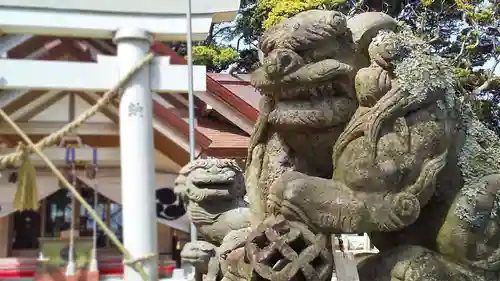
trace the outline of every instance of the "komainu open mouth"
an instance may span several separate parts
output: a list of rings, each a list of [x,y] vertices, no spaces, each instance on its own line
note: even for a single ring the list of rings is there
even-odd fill
[[[232,171],[222,172],[219,174],[213,174],[209,172],[203,170],[199,171],[198,171],[191,176],[191,179],[194,184],[213,185],[217,185],[230,184],[234,181],[236,174]]]
[[[273,107],[268,117],[268,122],[273,125],[290,127],[309,128],[329,128],[345,124],[353,114],[356,108],[355,96],[353,84],[353,67],[335,59],[324,59],[317,62],[307,64],[300,67],[294,66],[293,71],[279,75],[275,73],[269,74],[269,65],[264,65],[252,74],[252,84],[267,98],[273,100]]]

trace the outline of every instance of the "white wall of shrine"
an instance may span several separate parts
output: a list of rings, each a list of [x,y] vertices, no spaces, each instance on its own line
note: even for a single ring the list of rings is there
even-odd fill
[[[158,156],[153,143],[153,130],[159,131],[154,124],[156,120],[149,113],[141,114],[131,113],[129,104],[137,106],[142,112],[143,106],[149,107],[151,103],[150,92],[201,92],[206,91],[206,70],[204,66],[187,67],[170,65],[169,61],[158,58],[151,60],[150,66],[142,68],[133,79],[135,83],[126,83],[123,78],[148,52],[152,40],[171,41],[184,40],[188,31],[188,40],[203,40],[209,32],[212,23],[233,20],[239,10],[240,0],[216,0],[208,4],[203,0],[173,3],[158,0],[150,1],[148,5],[134,1],[94,1],[88,5],[81,5],[74,1],[42,1],[35,5],[29,1],[16,1],[4,0],[0,6],[0,29],[3,34],[30,34],[92,38],[113,38],[117,43],[117,57],[98,58],[97,63],[65,62],[52,62],[41,60],[20,60],[0,59],[0,69],[6,69],[2,75],[2,90],[32,89],[60,89],[76,91],[105,91],[119,87],[121,91],[119,115],[121,157],[113,160],[120,160],[121,176],[123,180],[120,184],[124,191],[122,198],[124,227],[123,232],[124,245],[133,256],[141,257],[157,250],[157,225],[151,220],[156,218],[153,205],[155,187],[153,169],[158,173]],[[77,102],[73,100],[67,113],[64,106],[60,107],[53,101],[45,107],[52,105],[57,116],[49,114],[50,110],[29,115],[24,121],[29,126],[35,123],[71,122],[75,118]],[[158,259],[149,257],[143,264],[144,274],[155,280],[158,275]],[[124,268],[124,280],[141,280],[140,274],[129,267]],[[67,274],[72,275],[76,274],[71,245]],[[52,151],[53,162],[61,161],[61,148]],[[103,127],[104,121],[95,119],[84,124]],[[192,158],[198,155],[196,145],[190,145],[189,150]],[[192,240],[196,239],[196,229],[191,229]],[[169,167],[169,172],[175,172],[174,167]],[[73,199],[72,216],[75,208]],[[142,67],[146,61],[142,59]],[[114,85],[121,80],[120,85]]]
[[[11,249],[13,238],[14,225],[13,216],[15,212],[13,203],[16,188],[16,184],[10,180],[10,174],[17,172],[14,170],[4,170],[0,179],[0,217],[0,258],[11,256],[31,256],[36,255],[36,251],[17,251],[14,255]],[[103,169],[95,182],[86,175],[85,171],[78,171],[77,175],[81,182],[115,204],[121,205],[121,189],[120,174],[118,169]],[[186,235],[189,231],[189,221],[186,215],[176,220],[170,220],[158,219],[158,240],[159,252],[168,253],[172,253],[171,237],[174,231],[179,235]],[[37,173],[37,185],[38,197],[41,207],[39,210],[43,215],[43,200],[50,196],[62,188],[55,176],[53,176],[51,171],[39,170]],[[157,189],[166,188],[173,188],[173,184],[176,174],[168,173],[157,173],[156,178],[156,185]],[[106,221],[105,217],[101,218]]]
[[[77,94],[69,92],[61,92],[51,91],[33,99],[16,110],[10,115],[28,134],[46,134],[50,132],[54,132],[88,109],[91,105]],[[79,179],[89,187],[97,189],[98,193],[116,203],[121,205],[120,152],[118,142],[115,147],[97,148],[99,169],[98,178],[98,186],[94,187],[94,181],[86,176],[85,170],[79,170],[77,174]],[[9,181],[9,176],[17,170],[5,170],[1,172],[0,183],[0,242],[0,258],[16,255],[11,249],[12,240],[14,208],[12,204],[15,194],[16,184]],[[186,215],[177,220],[169,221],[162,219],[158,219],[158,252],[171,252],[174,245],[171,245],[171,237],[176,230],[178,236],[186,235],[186,240],[189,230],[189,221]],[[172,188],[180,166],[158,150],[155,154],[156,172],[156,188]],[[87,121],[77,132],[86,135],[118,136],[119,132],[118,124],[99,111]],[[31,156],[37,170],[37,184],[39,200],[43,200],[60,189],[57,179],[47,168],[46,164],[36,155]],[[55,164],[62,168],[66,169],[65,158],[65,149],[56,147],[43,150]],[[76,156],[77,160],[92,160],[91,150],[81,152],[77,151]],[[16,135],[13,130],[3,123],[0,127],[0,135]],[[0,146],[0,154],[5,154],[16,150],[5,146]]]
[[[51,91],[15,111],[10,115],[29,133],[46,132],[50,130],[55,131],[70,120],[86,111],[91,105],[77,94]],[[121,203],[120,160],[119,144],[114,148],[98,148],[99,157],[98,162],[100,167],[99,188],[99,193],[117,203]],[[7,182],[6,172],[0,180],[0,205],[2,209],[0,213],[0,258],[8,255],[9,230],[12,223],[8,216],[13,212],[12,203],[15,190],[15,184]],[[180,166],[160,152],[156,150],[157,188],[173,187],[173,183]],[[99,111],[85,123],[79,131],[85,134],[118,135],[119,131],[118,125],[104,114]],[[160,250],[168,251],[172,246],[169,239],[163,237],[169,237],[174,229],[184,233],[189,232],[189,220],[185,216],[179,220],[173,221],[159,220],[158,234]],[[32,159],[39,170],[38,174],[39,198],[42,199],[58,190],[56,178],[50,172],[46,171],[46,164],[37,156],[33,154]],[[372,246],[367,236],[349,235],[342,235],[347,250],[361,253],[366,252],[377,251]],[[45,151],[58,166],[64,167],[64,148],[50,148]],[[5,124],[0,124],[0,134],[5,133],[14,134]],[[92,180],[86,177],[82,170],[79,177],[83,181],[92,187]],[[5,147],[0,150],[2,154],[14,151]],[[83,158],[90,160],[90,156],[87,152]]]
[[[60,92],[58,93],[49,92],[20,108],[10,115],[24,131],[29,134],[48,134],[57,130],[88,109],[91,105],[76,94]],[[93,116],[76,131],[77,134],[92,135],[104,135],[118,136],[119,132],[119,127],[109,118],[102,113],[98,112]],[[99,164],[104,167],[114,167],[118,168],[120,165],[120,153],[118,142],[114,148],[105,148],[99,149]],[[155,154],[156,160],[156,169],[165,172],[177,172],[181,167],[171,159],[157,150]],[[65,153],[52,148],[45,151],[56,164],[63,165],[65,160],[60,157]],[[0,126],[0,134],[15,135],[15,131],[3,122]],[[47,165],[38,157],[33,154],[34,164],[39,167],[44,167]],[[9,153],[16,149],[4,147],[0,149],[0,153]],[[90,160],[86,154],[83,159],[81,158],[76,160]],[[47,100],[52,103],[46,104]]]
[[[30,121],[37,122],[62,122],[71,120],[71,107],[74,106],[74,116],[78,116],[85,112],[91,105],[77,95],[73,96],[74,102],[69,94],[65,95],[59,100],[51,105],[43,111],[36,115],[31,118]],[[99,112],[92,116],[88,119],[87,123],[100,124],[104,123],[107,124],[114,124],[114,122],[107,117]]]

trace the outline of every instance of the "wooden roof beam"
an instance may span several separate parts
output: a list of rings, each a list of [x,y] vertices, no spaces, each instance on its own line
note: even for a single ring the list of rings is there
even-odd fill
[[[67,93],[54,90],[56,91],[51,91],[44,93],[40,93],[36,99],[32,102],[22,107],[10,114],[11,118],[16,121],[27,121],[42,112],[51,105],[57,102],[63,98],[67,95]]]
[[[58,122],[36,121],[31,121],[27,122],[19,122],[15,123],[27,134],[30,135],[49,135],[67,125],[67,122]],[[82,136],[86,135],[95,136],[119,136],[119,129],[117,124],[109,123],[83,123],[73,132],[76,134]],[[13,129],[7,124],[0,124],[0,135],[17,135],[17,132]]]
[[[8,35],[0,37],[0,53],[3,57],[7,57],[7,52],[23,43],[32,38],[32,35]]]
[[[187,138],[189,137],[188,130],[188,124],[183,120],[171,112],[162,104],[164,98],[161,98],[161,94],[153,93],[153,129],[176,143],[187,152],[189,149],[189,143]],[[208,137],[204,135],[198,130],[196,130],[196,142],[200,144],[196,151],[196,155],[200,154],[201,150],[206,148],[210,145],[211,141]],[[117,104],[112,106],[108,106],[109,113],[107,115],[109,119],[112,116],[116,116],[115,118],[119,117]],[[87,91],[87,93],[95,102],[100,96],[95,93]],[[110,58],[103,55],[100,59],[102,61],[107,60]],[[80,50],[73,45],[73,49]]]
[[[98,162],[100,167],[116,167],[120,165],[120,148],[98,148],[97,151]],[[53,147],[51,148],[44,149],[44,154],[57,166],[67,166],[66,159],[66,148]],[[155,157],[156,169],[163,170],[176,171],[180,169],[180,165],[170,159],[157,151],[156,150]],[[93,162],[93,150],[91,147],[75,148],[75,157],[77,161]],[[37,155],[33,154],[31,158],[35,166],[46,167],[46,163]],[[1,150],[1,154],[5,154],[15,152],[15,148]]]
[[[189,151],[189,144],[187,140],[177,131],[169,126],[159,121],[155,118],[153,118],[153,127],[154,131],[155,147],[165,155],[169,157],[181,165],[187,164],[186,159],[187,155],[186,152]],[[108,105],[103,112],[108,118],[118,120],[119,113],[116,105]],[[95,103],[101,96],[96,93],[91,92],[83,93],[88,96],[92,100],[87,100]],[[184,151],[185,156],[180,156],[172,150],[176,150],[175,146]],[[196,152],[200,153],[200,149]],[[172,144],[176,144],[173,147]]]
[[[24,57],[30,57],[31,59],[50,60],[55,60],[61,57],[67,51],[67,47],[63,41],[49,37],[44,37],[40,38],[34,37],[30,37],[30,38],[19,44],[8,52],[9,58],[15,58],[20,59]],[[35,101],[41,97],[43,92],[37,91],[30,91],[25,89],[23,90],[0,91],[0,106],[7,114],[11,114],[23,107]]]
[[[53,34],[59,36],[88,37],[97,38],[112,38],[119,27],[140,27],[148,31],[158,40],[172,41],[185,40],[186,32],[186,9],[185,2],[178,2],[155,0],[147,0],[139,2],[131,1],[126,2],[120,1],[104,1],[97,0],[75,1],[25,1],[20,4],[18,0],[2,0],[0,14],[0,30],[7,34]],[[192,11],[192,26],[193,40],[204,40],[210,31],[211,22],[217,23],[233,20],[237,13],[240,5],[240,1],[213,0],[208,3],[204,0],[193,0]]]

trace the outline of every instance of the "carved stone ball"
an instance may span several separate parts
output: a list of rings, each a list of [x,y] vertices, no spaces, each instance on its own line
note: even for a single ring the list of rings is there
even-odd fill
[[[249,235],[245,249],[247,258],[250,262],[252,269],[251,279],[255,281],[267,280],[278,281],[323,281],[330,280],[333,268],[333,259],[327,243],[327,237],[321,234],[315,234],[309,230],[307,226],[299,222],[287,221],[281,216],[277,217],[270,217],[261,224]]]

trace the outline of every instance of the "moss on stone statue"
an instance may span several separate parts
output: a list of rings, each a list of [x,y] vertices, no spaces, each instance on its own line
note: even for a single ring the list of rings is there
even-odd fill
[[[486,192],[486,182],[483,182],[483,177],[493,174],[498,174],[500,165],[500,141],[496,134],[481,123],[471,110],[470,106],[464,104],[461,111],[462,115],[462,124],[465,135],[465,141],[458,156],[458,162],[464,181],[464,186],[461,193],[468,198],[468,204],[475,208],[477,195]],[[496,198],[493,209],[490,213],[486,214],[480,213],[471,214],[466,206],[457,206],[456,213],[458,217],[466,221],[472,226],[478,226],[485,218],[498,219],[500,212],[500,194],[496,194]]]
[[[397,64],[395,70],[396,75],[400,78],[403,84],[402,85],[412,96],[417,97],[424,91],[433,92],[439,92],[446,88],[450,92],[440,92],[444,96],[453,93],[455,82],[452,68],[446,60],[418,51],[416,52],[412,52],[410,56],[402,60],[401,63]]]
[[[391,58],[391,62],[394,67],[394,74],[397,78],[403,90],[408,94],[410,99],[423,99],[429,93],[436,93],[444,96],[449,95],[454,96],[455,82],[453,68],[447,59],[436,56],[430,53],[430,46],[412,33],[407,26],[400,24],[400,32],[381,31],[377,37],[375,42],[382,42],[385,46]],[[451,100],[448,97],[447,101]],[[447,106],[453,106],[452,104]]]
[[[431,54],[431,47],[411,32],[405,25],[401,24],[398,32],[381,31],[374,40],[371,47],[374,51],[382,46],[394,69],[394,75],[403,91],[404,98],[408,100],[408,104],[421,104],[430,95],[443,95],[437,98],[437,106],[443,110],[458,109],[460,122],[460,128],[454,128],[464,131],[465,138],[463,146],[458,152],[458,164],[464,180],[464,185],[460,192],[467,198],[467,202],[457,206],[456,211],[456,216],[473,226],[479,226],[484,219],[489,218],[493,219],[500,215],[500,194],[497,194],[493,211],[486,213],[471,213],[475,206],[478,195],[486,192],[486,184],[482,179],[488,175],[500,173],[500,140],[495,133],[482,124],[474,114],[469,105],[462,102],[456,94],[456,80],[453,68],[447,59]]]

